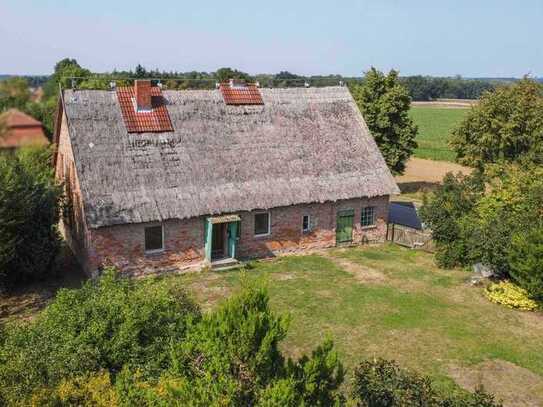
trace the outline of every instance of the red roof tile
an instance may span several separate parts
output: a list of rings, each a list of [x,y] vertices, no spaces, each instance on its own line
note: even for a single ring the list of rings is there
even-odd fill
[[[224,100],[227,105],[262,105],[264,104],[259,90],[255,84],[249,84],[241,86],[236,86],[232,87],[229,82],[225,82],[220,84],[219,88],[223,96]]]
[[[174,130],[170,120],[169,114],[165,105],[160,88],[155,86],[151,87],[152,103],[152,111],[137,111],[135,107],[135,94],[134,87],[117,87],[117,95],[126,128],[129,133],[138,132],[169,132]]]

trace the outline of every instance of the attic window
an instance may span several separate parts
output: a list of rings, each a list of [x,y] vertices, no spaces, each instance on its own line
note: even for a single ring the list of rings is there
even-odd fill
[[[254,84],[249,84],[242,80],[231,79],[230,81],[221,83],[219,87],[223,97],[224,101],[227,105],[262,105],[264,104],[258,87]]]
[[[173,131],[173,127],[171,123],[168,111],[160,88],[152,85],[150,80],[136,80],[134,86],[124,87],[117,87],[117,96],[126,129],[130,133],[155,132],[169,132]]]

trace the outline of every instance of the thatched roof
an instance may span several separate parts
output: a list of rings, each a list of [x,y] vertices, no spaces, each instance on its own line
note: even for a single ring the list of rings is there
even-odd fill
[[[63,99],[89,226],[94,228],[108,225],[143,222],[276,207],[304,203],[332,201],[357,197],[370,197],[399,193],[398,189],[347,88],[343,87],[319,88],[260,89],[264,104],[259,106],[226,106],[219,90],[162,91],[175,132],[161,133],[127,133],[115,91],[65,90]]]

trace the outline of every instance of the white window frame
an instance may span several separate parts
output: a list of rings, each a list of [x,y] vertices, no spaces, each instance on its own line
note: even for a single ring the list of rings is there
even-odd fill
[[[362,229],[371,229],[377,227],[376,207],[371,205],[368,205],[361,208],[360,224]],[[365,212],[363,211],[367,208],[372,208],[373,219],[372,220],[373,223],[369,225],[363,225],[362,222],[362,214]]]
[[[144,237],[143,235],[144,243],[144,253],[147,255],[155,254],[164,252],[165,250],[165,238],[164,225],[165,224],[162,223],[158,224],[154,224],[148,225],[144,227]],[[153,227],[157,227],[158,226],[162,227],[161,228],[162,234],[162,247],[158,249],[147,250],[145,246],[146,246],[145,235],[145,229]]]
[[[253,227],[254,237],[263,237],[271,235],[271,212],[269,211],[259,211],[254,213],[253,218]],[[267,214],[268,216],[268,225],[267,232],[262,234],[256,234],[254,228],[255,230],[255,223],[256,215],[260,215],[261,214]]]
[[[302,216],[302,233],[308,233],[310,232],[312,228],[311,227],[311,218],[310,214],[305,214],[303,215]],[[304,229],[304,219],[306,216],[308,220],[307,225],[307,229]]]

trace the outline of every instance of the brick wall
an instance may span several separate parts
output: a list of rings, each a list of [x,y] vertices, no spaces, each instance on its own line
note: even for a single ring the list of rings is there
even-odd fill
[[[238,257],[243,258],[272,256],[276,254],[335,246],[336,212],[345,209],[354,209],[353,244],[360,244],[369,241],[385,241],[388,210],[388,196],[369,199],[355,199],[331,203],[300,205],[271,209],[271,232],[268,236],[254,237],[254,212],[241,212],[241,235],[238,244]],[[111,264],[128,273],[137,275],[167,270],[176,270],[204,265],[204,217],[185,220],[169,220],[163,223],[164,229],[164,252],[146,255],[144,251],[144,228],[155,223],[122,225],[96,229],[90,232],[92,246],[89,252],[89,268],[96,268],[101,264]],[[361,208],[365,206],[375,206],[376,227],[364,228],[360,226]],[[307,214],[311,217],[311,232],[302,233],[302,217]]]
[[[240,241],[238,243],[238,253],[240,257],[259,257],[302,250],[331,247],[336,245],[336,217],[337,211],[348,209],[354,209],[353,244],[361,244],[368,241],[384,241],[386,236],[386,228],[388,212],[388,196],[368,199],[355,199],[318,204],[298,205],[280,208],[274,208],[269,211],[271,216],[271,232],[269,236],[254,237],[254,213],[246,212],[240,214],[242,221]],[[364,206],[374,206],[377,221],[374,227],[362,228],[360,224],[361,211]],[[307,233],[302,233],[302,215],[310,215],[311,231]]]
[[[63,112],[61,119],[61,124],[57,148],[57,156],[55,170],[55,175],[56,179],[64,183],[64,190],[68,205],[68,209],[65,214],[60,220],[59,227],[61,233],[66,243],[70,248],[84,269],[86,273],[90,274],[95,267],[89,266],[88,254],[91,249],[89,231],[86,224],[84,213],[82,194],[74,160],[73,152],[69,136],[66,116]]]
[[[121,225],[96,229],[91,231],[92,249],[89,258],[91,266],[95,268],[102,264],[113,265],[124,272],[136,275],[171,270],[179,270],[187,267],[200,265],[204,259],[204,217],[183,220],[170,220],[163,222],[164,238],[164,250],[158,253],[146,254],[144,249],[145,227],[160,224],[158,223],[148,223]]]

